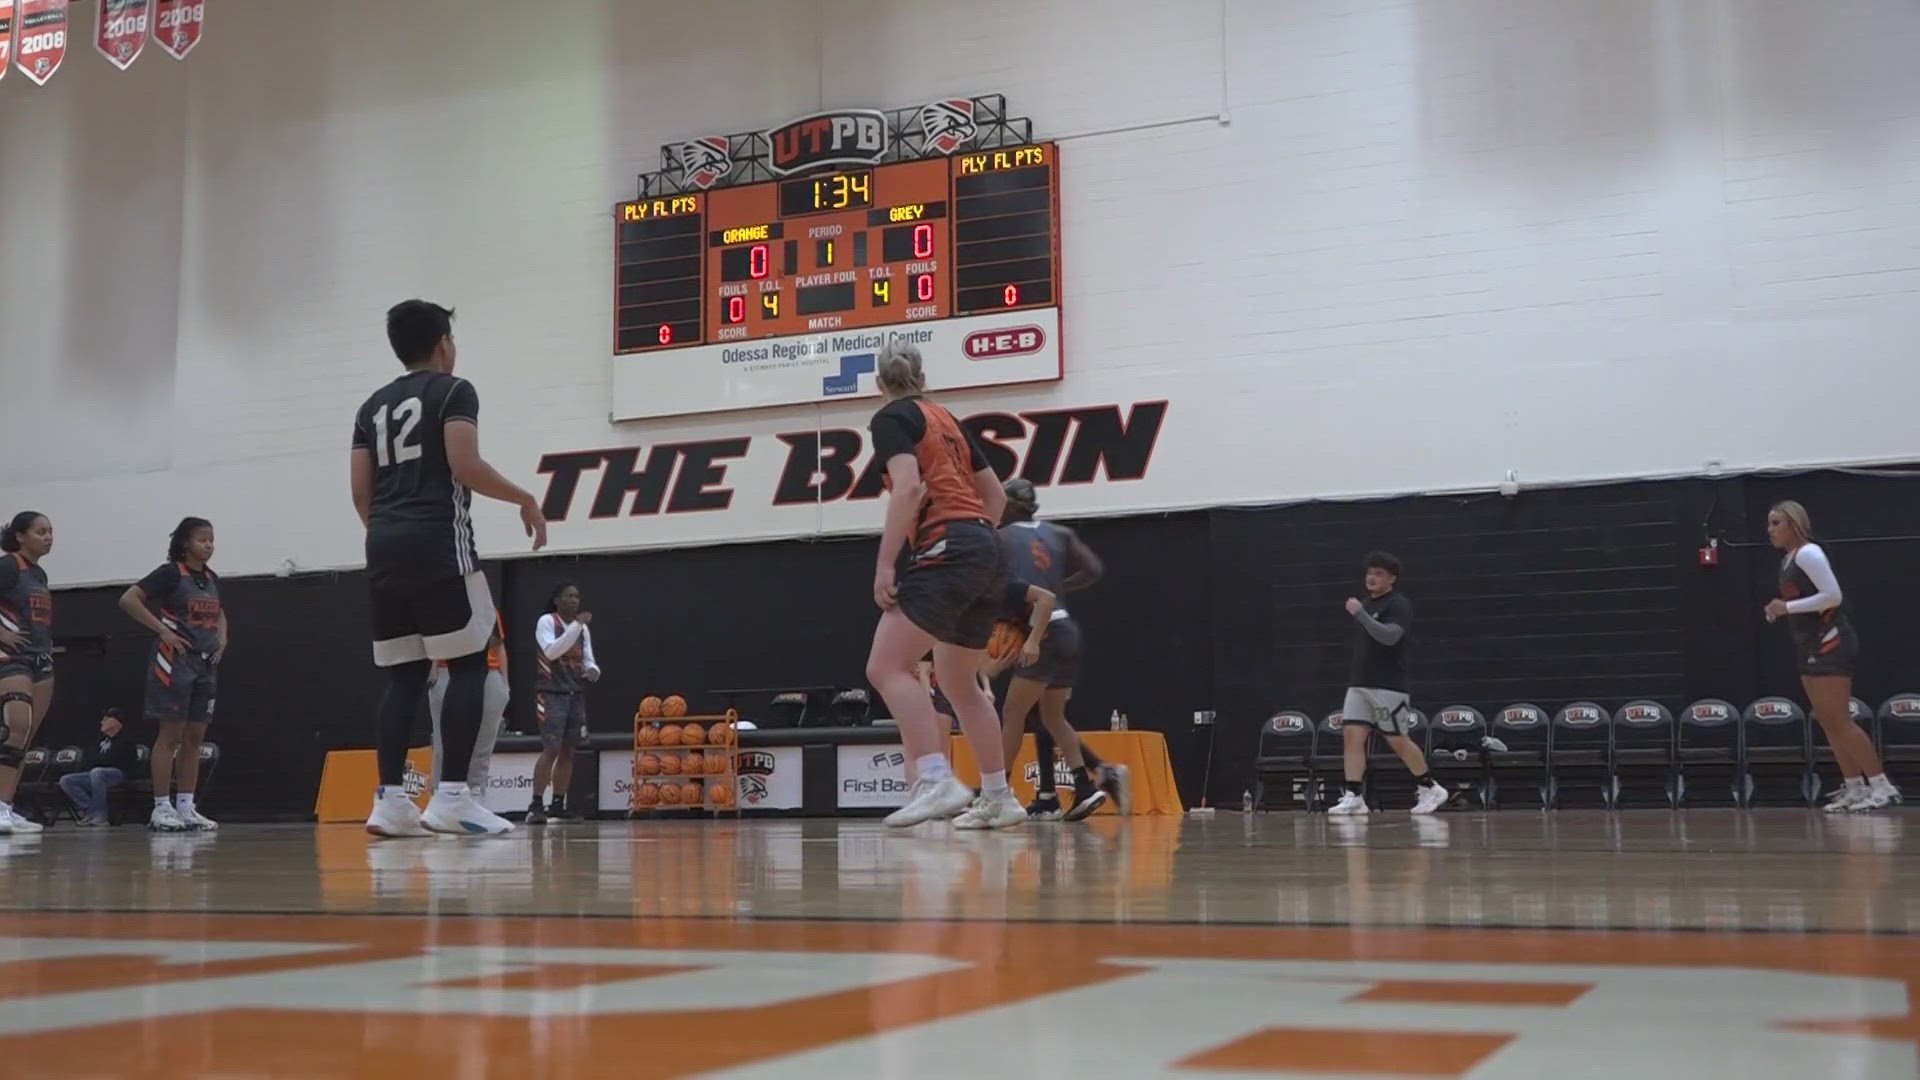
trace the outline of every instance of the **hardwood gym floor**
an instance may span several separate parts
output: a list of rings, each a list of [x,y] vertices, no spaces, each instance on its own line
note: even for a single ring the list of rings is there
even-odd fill
[[[613,822],[524,830],[507,839],[371,843],[356,827],[231,826],[210,837],[57,828],[38,838],[0,839],[0,1077],[572,1077],[718,1075],[751,1077],[1206,1076],[1572,1078],[1920,1076],[1920,817],[1694,810],[1686,813],[1377,815],[1363,824],[1296,815],[1113,819],[970,836],[933,825],[901,835],[870,821]]]

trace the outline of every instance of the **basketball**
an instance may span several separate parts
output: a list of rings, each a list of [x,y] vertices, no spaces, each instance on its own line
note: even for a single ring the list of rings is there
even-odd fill
[[[721,782],[713,782],[708,785],[708,799],[716,807],[731,807],[735,800],[733,787],[729,784]]]
[[[666,698],[662,704],[662,715],[669,718],[683,717],[687,714],[688,708],[686,700],[679,695],[673,695]]]
[[[659,801],[661,805],[669,806],[678,805],[681,801],[682,789],[678,783],[666,783],[659,785]]]
[[[699,723],[688,723],[681,728],[681,741],[684,745],[693,746],[703,745],[706,741],[707,732]]]
[[[708,741],[713,744],[719,746],[731,745],[734,741],[734,728],[732,724],[722,723],[717,723],[708,729]]]
[[[681,788],[681,799],[684,804],[691,805],[700,805],[703,800],[703,784],[698,781],[686,781]]]
[[[659,754],[660,773],[667,776],[678,776],[682,771],[682,765],[681,756],[676,753]]]
[[[639,728],[636,738],[638,746],[655,746],[660,743],[659,724],[648,724]]]
[[[637,759],[639,773],[644,776],[654,776],[660,774],[661,768],[659,755],[652,753],[642,753]]]
[[[708,775],[724,775],[727,771],[727,757],[722,751],[714,750],[709,750],[704,753],[705,770]]]
[[[641,700],[638,709],[638,716],[646,719],[657,718],[662,715],[662,701],[658,696],[649,695]]]
[[[639,785],[636,794],[636,802],[642,806],[656,806],[660,800],[660,793],[658,785],[650,783]]]
[[[1023,625],[1010,622],[998,622],[995,626],[987,648],[988,656],[995,660],[1003,660],[1017,655],[1025,645],[1029,629]]]
[[[656,734],[659,746],[676,746],[681,744],[681,730],[679,725],[675,724],[658,725]]]

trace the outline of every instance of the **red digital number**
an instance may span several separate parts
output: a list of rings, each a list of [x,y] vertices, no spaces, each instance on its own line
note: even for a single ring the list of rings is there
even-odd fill
[[[673,338],[673,334],[671,326],[667,324],[661,324],[657,332],[657,339],[660,345],[665,345],[670,344]]]
[[[727,323],[740,323],[744,321],[746,306],[744,296],[734,295],[727,298],[726,319]]]
[[[767,245],[762,244],[753,246],[749,252],[749,269],[750,277],[754,279],[762,279],[768,276],[770,267],[769,250]]]
[[[922,274],[915,277],[914,283],[916,300],[923,302],[933,301],[935,295],[934,278],[933,274]]]
[[[931,224],[922,223],[915,226],[912,236],[913,245],[912,250],[915,258],[928,258],[932,256],[934,248],[933,228]]]
[[[1019,302],[1019,291],[1016,285],[1008,284],[1003,293],[1003,298],[1005,306],[1016,306]]]

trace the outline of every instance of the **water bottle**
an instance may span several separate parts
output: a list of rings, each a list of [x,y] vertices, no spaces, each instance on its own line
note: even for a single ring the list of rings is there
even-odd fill
[[[1117,732],[1122,731],[1122,717],[1119,709],[1114,709],[1110,718],[1110,731]]]
[[[1130,730],[1130,719],[1126,713],[1122,712],[1120,716],[1120,731],[1125,732]]]
[[[1250,789],[1243,790],[1242,809],[1243,814],[1250,815],[1254,812],[1255,807],[1254,796]]]

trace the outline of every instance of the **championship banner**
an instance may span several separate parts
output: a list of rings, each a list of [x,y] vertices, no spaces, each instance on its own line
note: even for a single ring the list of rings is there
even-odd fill
[[[15,7],[14,0],[0,0],[0,80],[4,78],[11,65],[15,15]]]
[[[19,13],[16,52],[16,64],[25,76],[39,86],[44,86],[59,69],[65,59],[70,21],[69,0],[18,0]]]
[[[205,0],[154,0],[153,39],[164,51],[177,60],[182,59],[199,43],[203,32]]]
[[[127,70],[141,55],[148,39],[151,24],[152,0],[99,0],[99,16],[94,37],[95,48],[121,71]]]

